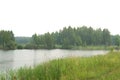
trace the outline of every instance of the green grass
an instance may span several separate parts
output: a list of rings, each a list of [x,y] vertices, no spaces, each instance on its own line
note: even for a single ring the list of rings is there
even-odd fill
[[[11,71],[7,73],[9,74],[4,75],[3,73],[0,77],[0,80],[119,80],[120,78],[120,52],[112,52],[106,55],[102,55],[90,57],[84,58],[83,56],[82,58],[78,57],[74,57],[62,59],[55,60],[49,61],[51,62],[44,63],[33,68],[20,68],[20,69],[16,71]]]
[[[113,48],[114,50],[116,46],[77,46],[75,47],[76,46],[72,47],[72,49],[81,50],[111,50]]]

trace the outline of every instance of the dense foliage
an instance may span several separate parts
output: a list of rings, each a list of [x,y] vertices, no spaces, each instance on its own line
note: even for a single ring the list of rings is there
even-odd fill
[[[15,49],[16,45],[14,35],[12,31],[6,31],[2,30],[1,32],[0,30],[0,48],[3,49]]]
[[[50,32],[41,35],[37,34],[33,34],[32,37],[14,37],[14,35],[12,31],[3,31],[5,30],[0,31],[0,48],[3,49],[14,49],[16,48],[21,49],[25,48],[26,49],[42,49],[40,48],[49,49],[57,48],[70,49],[74,48],[78,49],[85,48],[89,46],[106,46],[104,47],[111,46],[119,46],[116,48],[119,48],[120,44],[120,36],[118,35],[114,35],[114,36],[109,33],[111,32],[107,29],[103,29],[99,28],[98,29],[94,29],[91,27],[81,26],[83,27],[72,28],[70,25],[69,27],[65,27],[61,30],[57,32],[49,33]],[[17,42],[17,46],[16,44]]]
[[[108,29],[102,29],[104,30],[100,29],[101,28],[95,30],[91,27],[89,27],[89,28],[85,26],[76,28],[72,28],[70,25],[68,28],[64,27],[63,30],[58,31],[60,32],[54,32],[50,34],[51,33],[45,33],[44,35],[40,35],[34,34],[32,37],[32,43],[31,41],[32,46],[35,46],[32,48],[56,48],[54,47],[58,48],[62,48],[69,49],[76,46],[90,46],[88,45],[100,46],[102,45],[107,46],[111,45],[111,37],[110,33]]]

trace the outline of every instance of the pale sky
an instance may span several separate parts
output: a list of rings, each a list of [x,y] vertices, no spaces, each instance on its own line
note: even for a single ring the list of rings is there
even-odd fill
[[[119,30],[120,24],[120,0],[0,0],[0,30],[11,30],[14,32],[15,36],[32,36],[34,33],[41,34],[45,33],[49,31],[50,32],[57,31],[63,28],[63,27],[71,25],[73,27],[81,26],[85,25],[89,27],[90,26],[92,26],[94,29],[99,28],[108,28],[112,35],[113,34],[120,34],[120,28]]]

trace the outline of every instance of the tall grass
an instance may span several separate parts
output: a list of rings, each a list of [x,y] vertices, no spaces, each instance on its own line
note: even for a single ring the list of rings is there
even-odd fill
[[[49,62],[42,64],[39,65],[34,67],[35,68],[28,67],[30,68],[20,68],[19,70],[15,71],[10,71],[7,75],[1,75],[0,79],[3,80],[119,80],[120,78],[119,73],[120,75],[120,52],[112,52],[106,55],[102,55],[90,57],[84,58],[83,56],[82,58],[76,57],[67,58],[63,59],[53,60]]]

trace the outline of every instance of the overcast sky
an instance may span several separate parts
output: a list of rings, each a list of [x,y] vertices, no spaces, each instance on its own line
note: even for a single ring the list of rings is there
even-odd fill
[[[120,0],[0,0],[0,30],[11,30],[14,32],[15,36],[32,36],[33,33],[42,34],[49,31],[49,32],[58,31],[58,30],[63,28],[63,27],[71,25],[71,26],[75,27],[84,25],[88,26],[92,26],[94,29],[99,28],[108,28],[112,35],[113,34],[120,34],[120,28],[119,30],[120,24]]]

